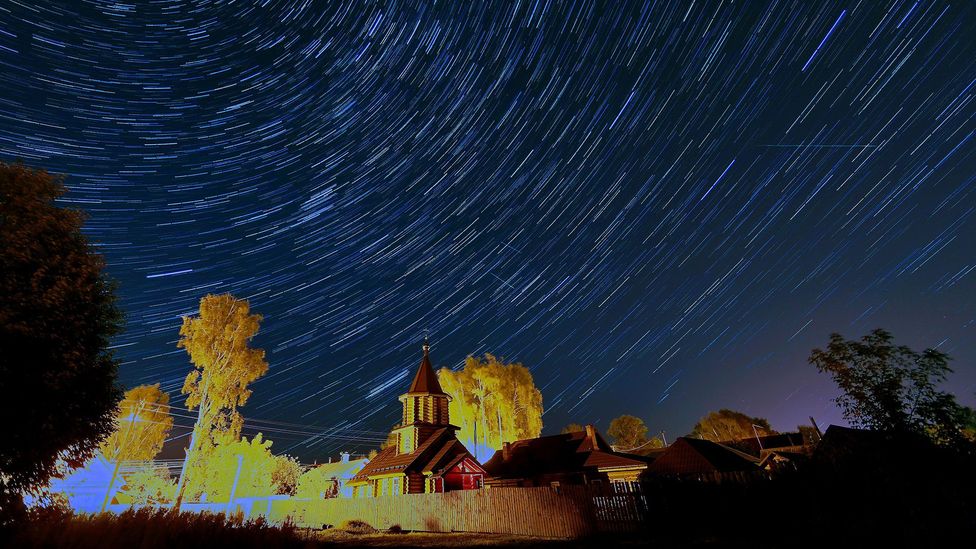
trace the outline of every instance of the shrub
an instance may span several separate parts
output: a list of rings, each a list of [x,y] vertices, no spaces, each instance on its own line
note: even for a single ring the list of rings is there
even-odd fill
[[[365,521],[355,519],[343,521],[339,526],[338,529],[355,534],[370,534],[378,531]]]

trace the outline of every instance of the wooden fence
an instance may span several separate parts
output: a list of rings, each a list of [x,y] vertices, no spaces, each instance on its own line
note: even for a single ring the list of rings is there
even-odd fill
[[[412,531],[498,533],[556,538],[574,538],[602,531],[634,531],[646,521],[647,503],[638,484],[606,487],[577,486],[520,488],[516,487],[501,487],[430,494],[414,494],[358,499],[339,498],[320,500],[287,499],[269,502],[270,506],[255,505],[251,510],[252,515],[259,514],[276,523],[289,521],[299,526],[314,528],[334,527],[347,520],[361,520],[378,529],[387,529],[395,525]]]

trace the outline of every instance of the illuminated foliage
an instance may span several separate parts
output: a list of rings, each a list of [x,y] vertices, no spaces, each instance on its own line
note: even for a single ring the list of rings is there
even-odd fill
[[[302,473],[302,468],[296,459],[290,456],[284,455],[274,456],[274,461],[272,468],[271,483],[275,494],[282,495],[296,495],[298,483]]]
[[[452,396],[449,413],[452,423],[459,426],[458,438],[480,458],[485,458],[491,450],[497,450],[506,442],[537,437],[541,433],[543,405],[541,392],[536,388],[531,374],[527,368],[518,363],[507,364],[492,355],[487,354],[480,358],[468,356],[463,368],[457,372],[443,368],[437,373],[443,390]]]
[[[584,431],[586,429],[583,425],[576,423],[570,423],[561,430],[561,434],[565,434]]]
[[[19,165],[0,164],[0,416],[6,420],[0,452],[0,512],[8,508],[7,497],[39,488],[55,473],[59,458],[76,468],[92,457],[101,441],[112,431],[115,408],[122,395],[116,384],[117,363],[108,349],[110,338],[121,330],[124,317],[115,305],[114,286],[104,273],[104,261],[81,232],[84,216],[80,211],[57,207],[55,202],[65,191],[60,178]]]
[[[937,444],[961,445],[966,443],[963,431],[966,418],[965,409],[957,403],[953,395],[937,389],[937,385],[945,381],[952,371],[948,365],[950,356],[932,348],[918,353],[906,346],[894,345],[892,334],[879,328],[858,340],[846,340],[839,334],[832,334],[826,350],[814,349],[808,359],[820,372],[829,373],[843,393],[834,400],[841,408],[845,418],[855,426],[887,431],[925,435]]]
[[[611,437],[611,441],[615,448],[619,450],[623,450],[632,449],[644,445],[647,441],[647,436],[648,429],[645,424],[641,419],[631,415],[621,415],[611,421],[607,433]]]
[[[272,483],[272,475],[275,465],[275,458],[270,451],[272,441],[263,439],[262,435],[258,434],[249,441],[245,438],[239,441],[217,445],[206,457],[206,466],[200,469],[199,473],[187,478],[186,494],[195,496],[205,493],[208,501],[225,502],[229,500],[238,466],[238,456],[240,456],[240,472],[235,497],[271,496],[275,493]]]
[[[336,478],[325,468],[313,467],[301,475],[299,479],[296,494],[297,498],[312,499],[316,499],[334,497],[338,496],[338,483]]]
[[[147,466],[125,476],[125,485],[122,491],[127,496],[133,505],[150,505],[167,503],[171,502],[175,492],[175,480],[170,478],[167,470],[149,466]]]
[[[178,347],[186,349],[194,366],[185,379],[182,393],[187,395],[186,406],[191,409],[198,408],[198,415],[181,479],[185,483],[188,477],[206,475],[211,468],[210,460],[214,459],[217,446],[238,442],[243,421],[236,408],[245,404],[251,394],[248,385],[266,373],[268,369],[263,350],[249,348],[250,341],[258,331],[262,316],[250,313],[248,302],[228,294],[208,295],[200,300],[199,317],[184,317]],[[199,487],[202,481],[196,481],[195,486]]]
[[[115,419],[115,430],[98,448],[109,461],[130,460],[149,460],[155,458],[161,449],[173,425],[173,419],[170,414],[168,394],[160,390],[160,384],[138,386],[126,392]]]
[[[756,436],[757,432],[761,437],[778,433],[772,429],[767,419],[758,417],[752,417],[737,411],[726,409],[722,409],[716,412],[709,413],[696,424],[689,436],[716,442],[722,442],[739,440]]]

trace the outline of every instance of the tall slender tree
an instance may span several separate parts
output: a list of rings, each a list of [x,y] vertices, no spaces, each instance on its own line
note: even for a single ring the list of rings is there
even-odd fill
[[[184,317],[178,347],[187,350],[194,368],[186,377],[182,392],[187,395],[186,406],[199,411],[178,484],[175,507],[178,508],[186,491],[187,475],[192,476],[205,466],[206,457],[218,444],[237,442],[244,421],[236,409],[246,403],[251,393],[248,385],[266,373],[268,369],[263,350],[250,348],[251,339],[257,334],[262,317],[257,314],[251,314],[248,301],[236,298],[229,294],[206,295],[200,302],[199,317]]]

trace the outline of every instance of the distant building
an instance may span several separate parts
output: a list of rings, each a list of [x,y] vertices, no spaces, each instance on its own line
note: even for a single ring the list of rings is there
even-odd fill
[[[680,437],[664,451],[658,455],[648,467],[647,475],[666,477],[683,477],[732,473],[761,473],[758,458],[724,445],[706,440],[684,437]]]
[[[429,357],[429,345],[425,339],[423,347],[423,358],[407,393],[399,397],[403,407],[402,423],[392,430],[396,443],[382,450],[357,474],[346,485],[352,489],[352,497],[372,497],[386,495],[441,492],[482,487],[485,471],[455,436],[459,427],[450,424],[448,406],[451,397],[441,389]]]
[[[483,466],[490,476],[486,483],[491,486],[549,486],[561,484],[585,484],[636,481],[648,466],[648,460],[642,457],[613,451],[610,445],[600,436],[592,425],[587,425],[584,431],[527,439],[505,444]]]

